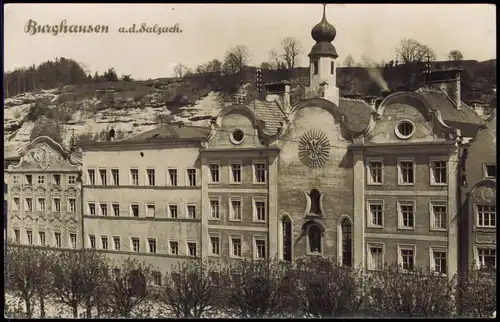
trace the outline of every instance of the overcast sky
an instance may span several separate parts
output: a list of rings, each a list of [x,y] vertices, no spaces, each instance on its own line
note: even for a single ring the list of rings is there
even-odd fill
[[[60,57],[70,58],[86,65],[91,72],[102,72],[111,66],[120,74],[130,74],[137,79],[155,78],[172,76],[174,64],[181,63],[193,67],[215,58],[222,59],[227,49],[238,44],[246,45],[252,53],[250,64],[255,65],[268,60],[268,50],[279,47],[280,40],[288,36],[294,36],[302,43],[307,54],[314,43],[310,34],[311,28],[321,20],[322,6],[318,4],[115,4],[7,4],[5,10],[4,41],[5,70],[37,64]],[[496,14],[494,5],[479,4],[332,4],[327,6],[327,20],[337,28],[337,36],[333,43],[337,48],[340,64],[350,52],[357,59],[364,55],[376,61],[384,60],[388,61],[395,58],[394,48],[402,38],[412,38],[434,49],[438,59],[446,59],[448,51],[459,48],[465,59],[486,60],[496,58]],[[25,31],[25,27],[30,18],[40,25],[59,25],[65,18],[70,25],[109,25],[109,34],[60,34],[56,36],[45,34],[28,35]],[[133,24],[171,26],[178,23],[183,33],[151,34],[119,34],[118,27],[129,27]],[[300,58],[300,66],[307,66],[307,55]]]

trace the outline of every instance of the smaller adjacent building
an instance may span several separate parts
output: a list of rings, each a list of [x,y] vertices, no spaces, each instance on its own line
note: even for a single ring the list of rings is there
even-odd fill
[[[20,153],[19,161],[11,163],[5,172],[8,185],[7,201],[9,205],[7,227],[9,238],[20,244],[76,249],[80,247],[81,225],[80,207],[81,187],[79,180],[79,176],[81,164],[81,155],[76,152],[68,151],[49,137],[43,136],[35,139],[26,145]]]
[[[496,254],[496,189],[497,167],[496,161],[497,157],[496,136],[496,110],[486,121],[485,125],[480,129],[476,137],[464,145],[461,151],[460,166],[461,170],[460,183],[460,204],[459,221],[461,250],[459,260],[459,264],[462,272],[466,272],[474,264],[481,266],[496,266],[497,261]]]

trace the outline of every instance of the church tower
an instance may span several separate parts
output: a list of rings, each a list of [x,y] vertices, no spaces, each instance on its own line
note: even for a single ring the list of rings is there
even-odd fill
[[[310,93],[316,93],[316,95],[331,101],[338,106],[339,104],[339,90],[336,86],[336,70],[335,61],[338,55],[334,46],[331,42],[336,38],[336,29],[326,20],[326,4],[323,4],[323,18],[311,31],[311,36],[316,42],[309,53],[310,63],[310,80],[309,89]]]

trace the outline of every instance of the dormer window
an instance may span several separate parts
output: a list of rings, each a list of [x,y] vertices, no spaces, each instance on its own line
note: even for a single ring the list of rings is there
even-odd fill
[[[318,61],[313,61],[313,74],[316,75],[318,74],[319,65]]]
[[[492,178],[496,179],[496,175],[497,169],[496,164],[484,164],[484,178],[492,179]]]
[[[331,61],[330,68],[330,74],[333,75],[334,75],[335,66],[334,65],[334,61]]]

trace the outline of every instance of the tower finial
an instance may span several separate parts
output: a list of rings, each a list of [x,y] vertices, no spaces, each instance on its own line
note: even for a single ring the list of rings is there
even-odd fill
[[[326,8],[327,4],[325,3],[323,3],[323,19],[326,19]]]

